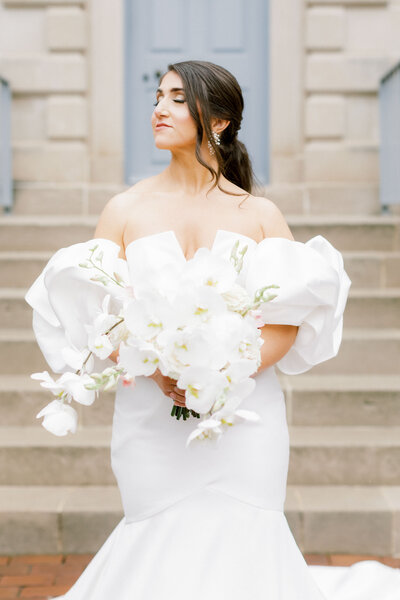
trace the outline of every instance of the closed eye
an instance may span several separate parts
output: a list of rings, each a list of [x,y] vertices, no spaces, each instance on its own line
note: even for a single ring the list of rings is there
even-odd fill
[[[183,103],[186,101],[182,99],[174,99],[173,101],[177,103]],[[153,106],[157,106],[159,102],[159,100],[157,100],[154,104],[153,102]]]

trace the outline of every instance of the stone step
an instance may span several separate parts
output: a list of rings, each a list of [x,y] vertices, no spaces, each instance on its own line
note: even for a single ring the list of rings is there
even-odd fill
[[[345,309],[344,318],[347,327],[356,328],[374,327],[375,328],[400,328],[400,288],[360,288],[350,289],[349,298]]]
[[[119,492],[116,486],[30,486],[0,486],[0,554],[10,555],[27,554],[96,553],[123,516],[123,511]],[[397,524],[400,518],[400,487],[390,486],[292,486],[288,485],[285,506],[285,514],[293,534],[302,552],[313,553],[342,553],[399,556],[400,550]]]
[[[344,329],[342,343],[337,356],[312,368],[312,374],[396,374],[400,372],[400,329],[365,329]],[[29,374],[39,371],[48,370],[49,368],[40,350],[33,332],[32,328],[10,329],[2,328],[0,332],[0,374]]]
[[[367,251],[348,251],[343,253],[345,268],[352,282],[352,288],[381,288],[400,287],[400,252],[392,251]],[[53,251],[36,251],[11,250],[7,251],[0,251],[0,271],[2,275],[2,286],[13,288],[27,288],[33,282],[43,269],[53,254]]]
[[[289,484],[310,485],[400,485],[400,426],[394,427],[370,427],[364,426],[350,427],[290,426],[290,438],[291,442],[288,480]]]
[[[383,556],[387,553],[391,556],[400,556],[400,541],[398,533],[400,514],[400,486],[327,486],[288,486],[285,507],[285,513],[294,536],[302,552],[315,553],[365,554]]]
[[[288,424],[297,426],[400,426],[400,375],[313,375],[307,374],[292,376],[285,375],[277,371],[286,400]],[[0,422],[2,426],[33,426],[40,423],[36,419],[36,414],[52,399],[52,395],[36,381],[25,375],[0,375]],[[79,424],[85,427],[111,425],[113,416],[115,391],[100,393],[94,405],[88,407],[75,403],[74,407],[78,412]]]
[[[344,215],[337,216],[296,215],[287,217],[295,239],[304,242],[317,235],[322,235],[341,251],[368,250],[373,248],[377,251],[385,251],[400,250],[400,215],[366,216]],[[93,238],[98,216],[22,216],[10,214],[2,217],[0,221],[0,250],[56,250],[62,247]]]
[[[381,210],[379,195],[379,186],[369,183],[346,183],[308,182],[306,183],[277,183],[264,186],[260,193],[274,202],[285,215],[300,214],[379,214]],[[108,199],[126,189],[127,185],[111,184],[40,182],[15,182],[14,197],[13,215],[26,215],[99,214]]]
[[[366,250],[364,251],[351,251],[343,252],[343,255],[345,268],[352,282],[352,289],[357,288],[381,288],[400,287],[400,252],[390,252],[370,251]]]
[[[14,193],[14,204],[12,214],[25,216],[32,215],[76,215],[99,214],[106,203],[112,196],[125,190],[128,186],[119,184],[68,183],[50,182],[15,182]]]
[[[0,251],[0,271],[2,275],[1,285],[4,287],[15,288],[20,288],[27,289],[33,282],[44,268],[53,253],[48,251],[24,251],[13,250],[9,251]]]
[[[393,327],[400,328],[400,288],[389,288],[375,289],[350,289],[349,299],[346,307],[345,318],[347,327],[366,327],[389,328]],[[24,297],[27,290],[20,288],[0,288],[0,328],[29,328],[32,323],[32,310],[25,300]]]
[[[44,554],[63,553],[67,550],[72,553],[95,553],[123,516],[123,509],[117,485],[103,486],[30,486],[25,484],[20,486],[0,486],[0,529],[2,533],[0,537],[0,554]]]
[[[12,375],[0,375],[0,424],[4,427],[36,426],[41,423],[35,418],[39,411],[53,399],[52,394],[46,389],[41,386],[39,381],[31,379],[28,374]],[[83,426],[111,426],[114,407],[115,390],[101,393],[92,406],[84,406],[78,403],[73,404],[78,413],[79,424]]]
[[[400,375],[313,375],[307,374],[292,376],[285,375],[277,371],[286,400],[288,422],[292,426],[400,426]],[[0,422],[2,426],[33,426],[40,423],[36,419],[36,414],[52,399],[52,395],[35,380],[24,374],[22,375],[0,375]],[[111,425],[113,416],[115,391],[100,393],[94,405],[88,407],[75,403],[75,408],[78,412],[79,423],[85,427]]]
[[[400,329],[348,329],[343,330],[343,339],[337,356],[313,367],[311,371],[313,375],[336,374],[356,375],[361,374],[398,374],[400,370]]]
[[[288,423],[295,426],[400,426],[400,375],[313,375],[307,374],[292,376],[285,375],[278,372],[281,385],[285,393]]]
[[[379,186],[368,183],[362,184],[318,182],[314,183],[309,182],[302,184],[287,184],[279,183],[266,186],[263,195],[276,203],[284,215],[305,214],[321,215],[348,214],[379,214],[381,210],[379,195]]]
[[[110,454],[111,427],[104,427],[78,428],[76,433],[60,437],[47,432],[40,424],[38,419],[36,426],[26,427],[2,427],[0,442],[0,485],[115,485],[116,481],[111,469]]]
[[[288,480],[289,484],[308,485],[400,485],[400,427],[350,427],[290,426],[291,447]],[[80,427],[75,434],[59,437],[49,433],[39,423],[34,427],[1,427],[0,452],[0,485],[110,485],[116,482],[110,466],[110,453],[111,427]]]

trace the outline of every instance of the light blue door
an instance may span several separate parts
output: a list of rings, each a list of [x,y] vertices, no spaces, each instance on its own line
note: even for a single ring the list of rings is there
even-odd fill
[[[187,60],[206,60],[222,65],[233,73],[242,87],[245,104],[244,116],[238,138],[245,143],[251,157],[256,175],[263,184],[269,181],[269,119],[268,0],[173,0],[125,0],[125,180],[130,184],[161,171],[170,161],[170,152],[155,148],[150,122],[159,74],[165,72],[169,63]]]

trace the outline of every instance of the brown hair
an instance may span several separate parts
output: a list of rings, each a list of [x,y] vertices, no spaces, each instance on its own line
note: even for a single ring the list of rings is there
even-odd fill
[[[250,193],[255,183],[255,178],[250,158],[244,144],[236,138],[240,128],[244,104],[242,92],[239,84],[235,77],[226,69],[219,65],[206,61],[189,60],[168,65],[168,71],[175,71],[182,80],[189,111],[197,126],[196,155],[198,162],[208,169],[215,180],[211,190],[216,186],[221,173],[230,181]],[[214,150],[218,165],[217,171],[200,157],[200,148],[203,137],[203,128]],[[212,117],[230,120],[229,125],[221,132],[220,145],[216,145],[212,133],[210,122]],[[218,188],[222,191],[236,195],[242,195],[226,191],[218,184]],[[202,119],[197,108],[200,104]]]

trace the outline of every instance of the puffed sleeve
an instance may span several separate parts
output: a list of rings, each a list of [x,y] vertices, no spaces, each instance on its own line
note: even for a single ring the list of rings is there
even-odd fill
[[[288,352],[276,365],[281,371],[288,374],[297,374],[307,371],[313,366],[337,355],[341,343],[343,326],[343,315],[351,282],[344,268],[342,255],[331,243],[319,234],[305,243],[282,238],[267,238],[257,245],[249,261],[246,277],[246,289],[251,295],[262,286],[273,284],[279,285],[279,290],[270,290],[277,294],[276,298],[259,306],[264,322],[270,324],[286,324],[299,326],[296,340]]]
[[[86,347],[88,335],[84,325],[92,325],[96,311],[100,310],[104,299],[108,293],[111,297],[110,306],[115,310],[122,306],[127,294],[127,288],[123,284],[129,281],[126,261],[118,257],[120,246],[113,241],[102,238],[95,238],[84,242],[74,244],[60,249],[53,254],[44,268],[25,294],[25,301],[33,308],[32,325],[40,350],[52,370],[56,373],[71,371],[71,366],[65,362],[65,349],[71,348],[82,350]],[[101,360],[93,355],[93,370],[103,369],[114,364],[110,359]],[[106,273],[110,274],[116,280],[120,279],[120,285],[116,284]],[[89,265],[83,268],[82,263]]]

